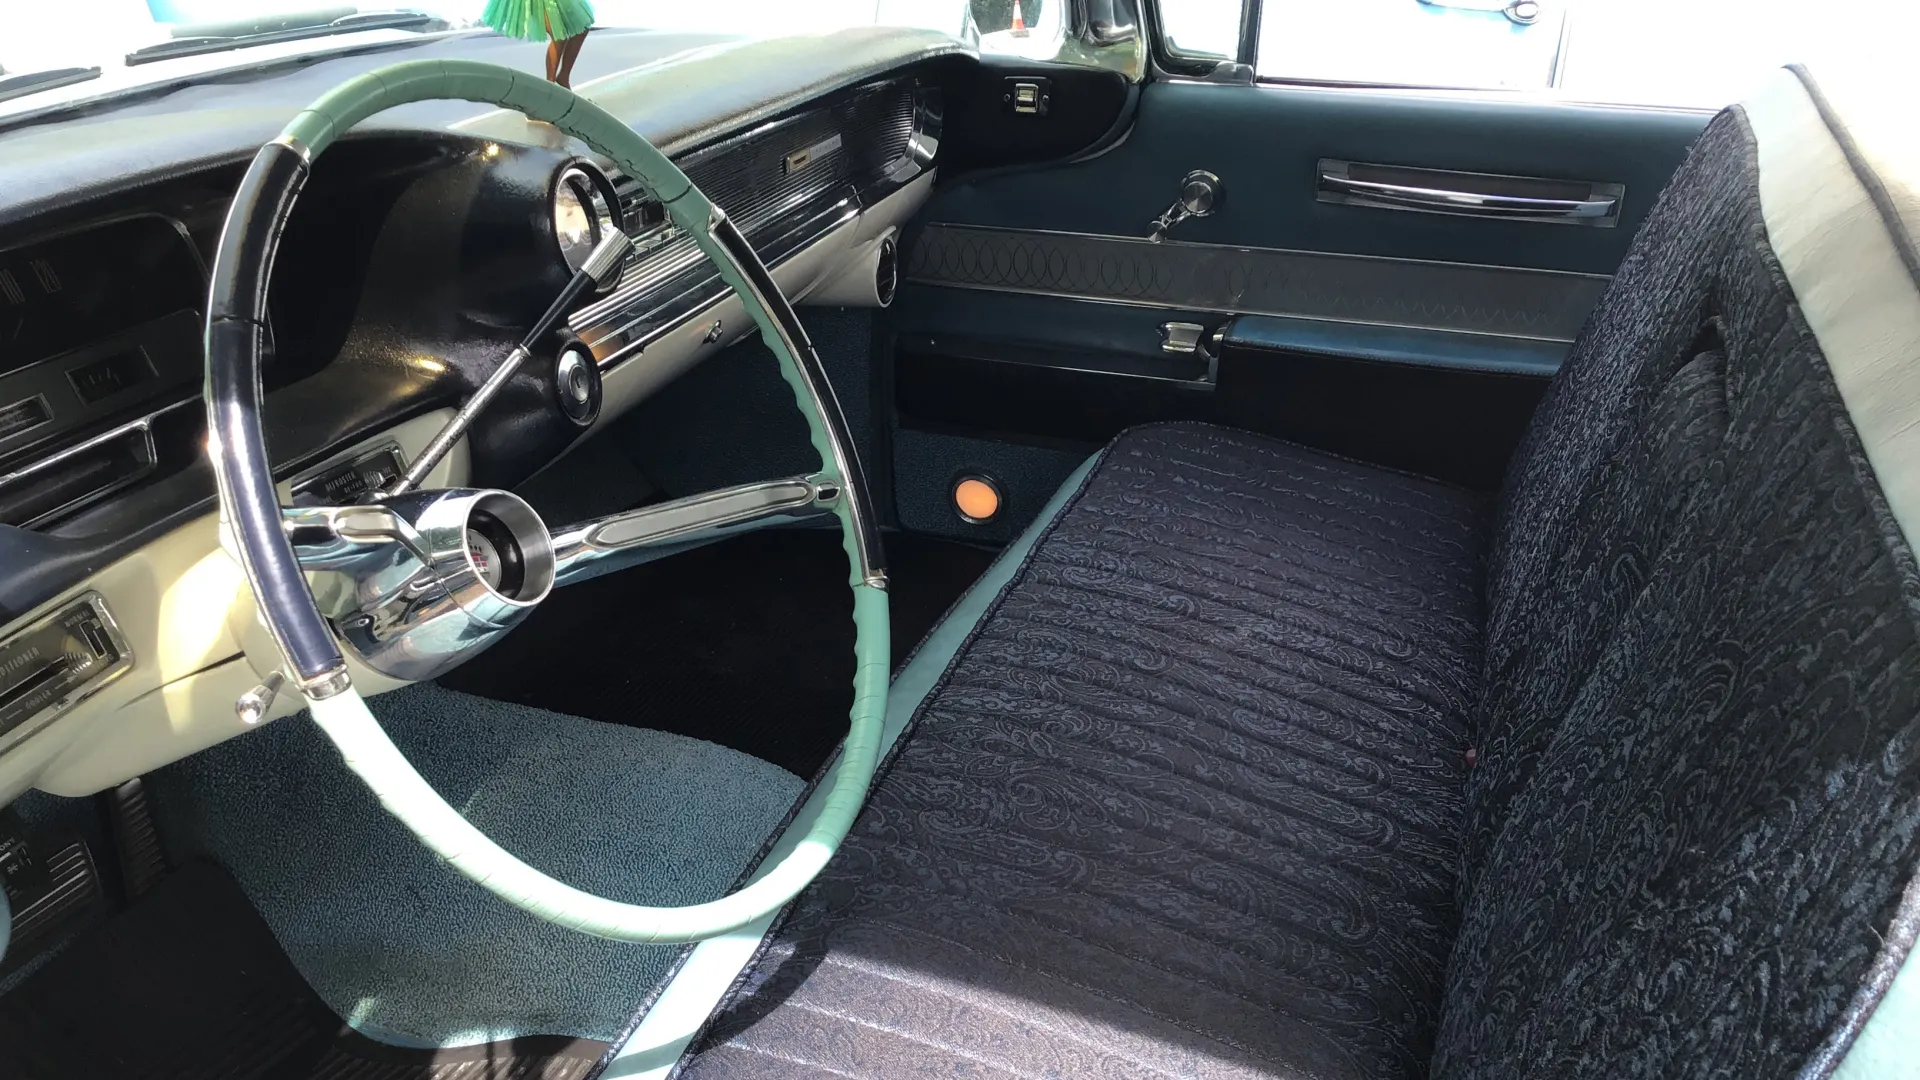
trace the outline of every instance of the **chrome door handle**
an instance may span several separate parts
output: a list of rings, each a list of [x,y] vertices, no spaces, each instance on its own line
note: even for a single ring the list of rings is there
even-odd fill
[[[1534,198],[1356,180],[1324,170],[1320,175],[1321,189],[1346,195],[1356,200],[1386,203],[1411,208],[1444,210],[1448,212],[1500,218],[1556,218],[1597,219],[1614,217],[1620,201],[1614,197],[1581,200]]]

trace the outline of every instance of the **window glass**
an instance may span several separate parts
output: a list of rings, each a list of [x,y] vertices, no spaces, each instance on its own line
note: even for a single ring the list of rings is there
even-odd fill
[[[1563,0],[1538,0],[1519,12],[1532,14],[1523,22],[1509,16],[1504,0],[1264,0],[1256,74],[1302,79],[1501,89],[1538,89],[1548,87],[1565,9]]]
[[[1205,54],[1227,58],[1235,56],[1238,46],[1241,12],[1241,0],[1160,0],[1159,14],[1162,31],[1168,43],[1179,52]]]
[[[1774,69],[1791,61],[1821,66],[1868,64],[1906,66],[1920,33],[1920,2],[1913,0],[1344,0],[1247,0],[1262,5],[1255,71],[1263,79],[1543,92],[1573,100],[1714,108],[1745,96]],[[1163,32],[1177,51],[1236,55],[1241,5],[1236,0],[1159,0]]]
[[[1745,97],[1774,69],[1788,63],[1822,65],[1908,63],[1920,26],[1912,0],[1587,0],[1575,8],[1560,88],[1568,97],[1596,101],[1717,107]]]

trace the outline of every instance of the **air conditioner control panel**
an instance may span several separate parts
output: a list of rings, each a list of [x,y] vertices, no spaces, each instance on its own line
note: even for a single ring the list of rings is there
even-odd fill
[[[88,593],[0,643],[0,753],[9,749],[131,668],[133,655],[101,596]]]

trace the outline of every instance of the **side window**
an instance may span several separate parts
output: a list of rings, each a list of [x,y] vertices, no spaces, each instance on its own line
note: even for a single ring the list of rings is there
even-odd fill
[[[1255,75],[1318,81],[1358,82],[1485,89],[1538,89],[1550,86],[1566,20],[1566,0],[1340,0],[1336,3],[1264,0]]]
[[[1527,92],[1589,102],[1715,108],[1741,98],[1779,65],[1886,63],[1897,70],[1910,62],[1900,56],[1920,32],[1920,5],[1908,0],[1855,0],[1838,5],[1811,0],[1245,0],[1257,6],[1257,30],[1251,51],[1243,45],[1241,0],[1158,0],[1164,45],[1175,55],[1209,55],[1250,64],[1261,80]]]

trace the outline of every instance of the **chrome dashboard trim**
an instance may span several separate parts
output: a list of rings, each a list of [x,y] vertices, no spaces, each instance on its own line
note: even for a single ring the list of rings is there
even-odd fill
[[[932,167],[937,156],[944,128],[944,92],[938,86],[917,86],[913,94],[913,118],[906,152],[895,163],[887,178],[891,182],[903,185]]]
[[[647,119],[636,127],[662,152],[676,158],[703,145],[717,133],[730,140],[736,131],[750,133],[784,121],[784,114],[837,93],[897,76],[904,70],[959,57],[978,58],[978,50],[943,31],[871,26],[847,29],[805,38],[762,38],[718,43],[675,58],[671,65],[660,62],[579,84],[576,88],[613,114]],[[787,85],[778,93],[747,103],[711,102],[731,95],[714,93],[712,86],[753,88],[757,79],[740,75],[771,70],[787,72]],[[501,109],[454,125],[459,130],[484,137],[514,137],[519,114]],[[709,98],[697,118],[659,108],[662,92],[683,92],[688,86]],[[815,51],[825,45],[831,53]]]
[[[343,466],[363,464],[385,455],[396,465],[394,476],[404,475],[407,459],[403,448],[397,439],[388,438],[361,445],[347,454],[328,457],[320,464],[309,467],[297,473],[287,482],[291,501],[288,508],[318,505],[334,505],[315,485],[320,480]],[[384,483],[368,489],[363,495],[357,495],[348,501],[357,502],[386,486]],[[303,498],[311,499],[308,503],[300,503]]]
[[[692,268],[706,263],[706,258],[685,235],[669,227],[660,227],[635,240],[636,256],[624,271],[612,294],[577,310],[569,317],[569,324],[577,333],[612,316],[632,313],[627,310],[634,302]],[[759,217],[754,223],[756,246],[770,250],[794,242],[796,233],[807,228],[810,220],[786,221],[801,210],[812,210],[811,205],[787,206],[783,214]],[[838,197],[815,213],[819,217],[835,216],[837,220],[802,237],[803,244],[817,240],[843,221],[856,215],[866,204],[849,184],[838,193]]]
[[[0,488],[6,487],[113,440],[138,432],[144,436],[147,464],[141,471],[42,514],[28,526],[68,513],[113,494],[144,478],[153,469],[156,456],[150,428],[159,417],[198,401],[198,396],[158,408],[76,443],[48,451],[0,475]],[[33,245],[126,222],[148,218],[163,222],[181,238],[205,285],[210,271],[200,248],[186,224],[175,217],[151,209],[93,219],[65,227],[29,233],[0,249],[0,255]],[[21,367],[8,375],[72,356],[75,351],[95,346],[97,340]],[[28,447],[18,447],[1,456],[30,453]],[[197,323],[202,313],[194,311]],[[169,314],[154,322],[173,317]]]
[[[0,434],[0,441],[12,439],[35,432],[55,421],[55,414],[45,392],[31,392],[15,400],[0,405],[0,413],[9,413],[24,406],[37,411],[38,417],[25,425]]]
[[[603,372],[641,353],[645,348],[728,295],[728,288],[697,250],[690,247],[683,257],[674,258],[671,271],[649,276],[648,285],[631,289],[626,298],[627,303],[650,297],[659,297],[650,307],[625,306],[603,301],[577,314],[571,327],[593,351]],[[778,266],[842,226],[858,218],[862,202],[849,193],[828,207],[813,214],[775,240],[762,239],[757,246],[768,266]],[[603,310],[619,322],[592,323],[585,318]]]
[[[556,231],[555,244],[558,248],[558,204],[561,191],[571,181],[578,179],[593,193],[587,209],[593,216],[594,244],[602,239],[600,233],[609,220],[615,229],[625,232],[624,214],[614,182],[600,166],[585,158],[574,158],[566,162],[554,175],[547,198],[549,222]],[[577,269],[566,262],[564,252],[558,252],[559,260],[570,272]]]
[[[88,589],[69,601],[59,604],[39,617],[18,627],[6,635],[5,642],[11,642],[63,618],[77,606],[89,606],[99,621],[118,655],[114,663],[83,685],[71,696],[53,701],[0,737],[0,754],[4,754],[46,728],[53,722],[125,675],[134,667],[135,658],[123,631],[98,592]]]
[[[141,470],[40,515],[29,526],[74,510],[119,491],[143,478],[156,466],[157,457],[151,431],[153,424],[163,415],[199,403],[198,397],[179,401],[33,460],[0,476],[0,489],[4,489],[76,456],[132,434],[139,434],[144,441],[145,461]]]
[[[780,265],[931,170],[940,144],[944,101],[939,88],[904,79],[869,84],[841,103],[767,122],[690,153],[680,165],[691,174],[758,141],[800,124],[819,124],[837,108],[858,107],[875,99],[858,95],[903,92],[907,101],[882,99],[877,102],[885,123],[906,125],[904,142],[873,176],[838,181],[820,190],[801,188],[779,193],[773,202],[751,205],[741,213],[719,201],[768,267]],[[727,295],[716,271],[696,272],[707,261],[688,237],[666,224],[633,235],[637,253],[611,294],[580,308],[568,319],[568,327],[590,346],[603,372],[619,364]],[[833,130],[776,156],[783,165],[780,181],[812,171],[825,154],[844,152],[850,133],[840,118]],[[810,155],[807,164],[786,169],[796,152]],[[614,176],[612,183],[617,192],[632,180]]]

